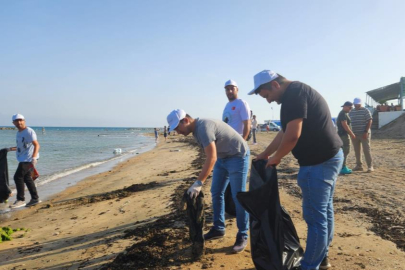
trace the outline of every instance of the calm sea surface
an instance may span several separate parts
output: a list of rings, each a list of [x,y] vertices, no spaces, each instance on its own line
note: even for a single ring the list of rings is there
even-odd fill
[[[45,127],[44,133],[41,127],[32,127],[37,134],[38,140],[41,146],[40,153],[40,157],[37,165],[37,169],[40,173],[40,177],[36,182],[37,186],[41,186],[78,172],[88,170],[95,167],[99,167],[115,159],[120,161],[151,149],[155,146],[154,137],[143,136],[145,132],[152,132],[134,128],[93,128]],[[17,145],[15,139],[17,130],[0,130],[0,149]],[[15,156],[15,152],[8,152],[8,161],[10,181],[10,186],[14,186],[13,176],[18,164]],[[118,148],[122,149],[122,154],[114,154],[114,149]]]

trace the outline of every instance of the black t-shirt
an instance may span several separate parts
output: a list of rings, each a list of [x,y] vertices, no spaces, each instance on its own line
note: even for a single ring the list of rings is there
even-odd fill
[[[296,119],[303,118],[303,122],[301,135],[296,145],[292,151],[293,155],[297,159],[300,166],[310,166],[319,164],[324,162],[335,156],[341,147],[342,142],[336,131],[332,121],[330,112],[327,104],[323,97],[315,90],[303,83],[296,81],[291,83],[285,91],[281,99],[281,123],[283,131],[286,132],[287,124]]]
[[[336,121],[338,129],[338,134],[339,136],[343,136],[348,134],[346,130],[343,127],[341,123],[342,121],[346,121],[348,126],[351,128],[351,120],[349,116],[346,112],[342,110],[339,114]]]

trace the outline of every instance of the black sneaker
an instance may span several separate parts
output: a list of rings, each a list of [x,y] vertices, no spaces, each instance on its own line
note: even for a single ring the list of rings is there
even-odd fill
[[[326,256],[321,263],[319,269],[322,269],[323,270],[331,268],[331,264],[329,262],[328,256]]]
[[[205,234],[204,235],[204,240],[210,240],[222,238],[225,236],[225,231],[220,231],[213,228],[211,228],[209,232]]]
[[[247,245],[248,244],[248,240],[245,237],[241,236],[237,236],[236,242],[235,243],[233,247],[233,252],[235,253],[239,253],[243,251]]]
[[[38,204],[41,202],[39,199],[34,200],[36,199],[31,199],[30,202],[25,205],[26,207],[30,207]]]

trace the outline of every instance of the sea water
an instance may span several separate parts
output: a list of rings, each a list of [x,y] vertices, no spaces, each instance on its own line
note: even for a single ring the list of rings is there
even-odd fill
[[[37,186],[40,197],[44,200],[44,195],[49,196],[61,191],[68,186],[73,185],[87,176],[111,169],[116,164],[136,155],[152,149],[155,145],[155,141],[153,137],[145,136],[145,132],[152,132],[152,129],[130,128],[95,128],[73,127],[30,127],[35,130],[40,146],[40,155],[37,166],[40,177],[35,181]],[[16,146],[16,134],[17,130],[0,130],[0,149]],[[15,152],[9,152],[7,156],[9,171],[9,180],[11,188],[15,196],[13,177],[17,167],[18,163],[16,159]],[[121,149],[122,152],[118,154],[114,153],[114,149]],[[26,189],[26,200],[30,198],[28,191]]]

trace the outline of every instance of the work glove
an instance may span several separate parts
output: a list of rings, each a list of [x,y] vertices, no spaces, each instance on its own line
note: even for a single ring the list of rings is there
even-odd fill
[[[187,194],[189,194],[192,199],[197,197],[199,194],[202,188],[202,182],[199,180],[198,180],[194,182],[192,186],[188,189]]]
[[[36,165],[38,161],[36,158],[32,158],[32,161],[31,162],[34,167],[36,167]]]

